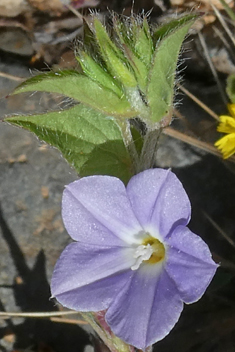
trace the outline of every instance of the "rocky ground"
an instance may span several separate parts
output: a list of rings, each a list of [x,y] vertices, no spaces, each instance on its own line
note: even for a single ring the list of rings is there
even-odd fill
[[[36,137],[25,131],[2,122],[0,126],[0,311],[13,312],[46,312],[60,309],[50,298],[49,284],[53,268],[62,250],[70,240],[63,226],[60,214],[62,192],[65,185],[77,178],[76,174],[56,150],[38,141]],[[182,317],[173,332],[161,342],[156,345],[156,351],[166,352],[171,350],[183,352],[226,352],[235,351],[234,326],[235,321],[234,296],[235,251],[233,243],[235,239],[234,226],[235,212],[234,201],[235,197],[234,160],[224,162],[220,157],[168,136],[162,135],[157,158],[157,165],[163,167],[172,167],[183,183],[192,203],[193,212],[190,228],[208,242],[216,261],[221,263],[221,267],[206,295],[199,303],[185,307]],[[9,16],[10,10],[5,6],[6,13],[0,20],[0,119],[7,115],[54,109],[64,102],[47,94],[20,95],[7,97],[22,78],[28,78],[34,69],[45,69],[47,65],[61,68],[74,66],[73,49],[73,39],[81,33],[82,19],[54,8],[37,8],[37,6],[46,6],[46,2],[21,1],[19,9],[24,5],[24,12]],[[42,319],[22,318],[0,319],[0,351],[78,352],[91,349],[92,340],[88,332],[90,328],[75,323],[75,316],[71,324]],[[184,74],[184,85],[219,114],[225,111],[225,106],[205,61],[201,62],[193,50],[185,54],[193,60]],[[211,144],[219,137],[216,133],[216,122],[197,105],[184,95],[180,94],[181,103],[178,108],[186,119],[175,118],[172,127],[197,139]],[[171,6],[160,1],[163,7],[154,5],[153,21]],[[126,11],[131,8],[129,2],[113,2],[107,5],[120,11],[126,5]],[[226,56],[223,74],[231,72],[234,68],[232,59]],[[106,13],[107,3],[100,2],[101,15]],[[146,1],[144,6],[147,11],[153,3]],[[143,6],[141,1],[136,1],[136,6]],[[223,236],[228,236],[232,241],[226,240]],[[89,6],[97,4],[90,1]],[[222,85],[225,78],[222,74]],[[210,33],[210,29],[206,29],[206,33]]]

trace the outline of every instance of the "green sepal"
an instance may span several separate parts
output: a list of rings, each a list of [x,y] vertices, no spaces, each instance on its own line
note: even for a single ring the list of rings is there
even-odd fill
[[[61,71],[59,72],[52,72],[36,76],[31,78],[19,85],[13,93],[16,94],[24,92],[41,91],[56,93],[67,96],[86,105],[98,110],[108,115],[123,117],[128,118],[136,116],[137,112],[133,110],[130,104],[123,94],[120,98],[110,90],[103,87],[88,77],[78,73],[77,71]]]
[[[121,51],[111,40],[109,36],[104,27],[98,19],[94,18],[94,26],[96,39],[103,57],[111,74],[121,82],[124,86],[131,87],[136,87],[137,83],[134,75],[128,62],[125,57]]]
[[[170,122],[173,108],[174,87],[175,79],[175,75],[179,52],[183,41],[189,29],[197,16],[190,15],[180,21],[181,25],[176,27],[167,34],[158,44],[153,57],[152,66],[148,78],[149,82],[147,90],[147,101],[150,108],[150,115],[149,120],[153,123],[159,122],[165,118],[167,120],[167,124]]]
[[[231,103],[235,104],[235,74],[231,74],[227,79],[227,83],[226,90],[227,94],[230,99]]]
[[[36,134],[42,140],[59,149],[65,158],[75,169],[81,177],[95,174],[110,175],[118,177],[127,183],[132,175],[132,166],[129,154],[124,144],[121,132],[115,121],[92,109],[81,104],[78,104],[71,109],[43,114],[24,116],[16,116],[5,119],[9,123],[20,126]]]

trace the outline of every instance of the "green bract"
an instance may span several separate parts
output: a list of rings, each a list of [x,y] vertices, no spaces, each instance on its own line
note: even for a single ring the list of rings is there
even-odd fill
[[[197,16],[193,14],[187,14],[171,21],[154,30],[149,24],[146,17],[128,17],[113,15],[113,28],[107,29],[95,15],[91,24],[84,23],[84,38],[83,43],[76,51],[76,57],[81,70],[68,70],[37,75],[18,86],[13,94],[17,94],[22,92],[43,91],[55,93],[72,98],[80,104],[69,110],[38,115],[14,117],[6,119],[12,123],[17,124],[34,132],[39,138],[43,139],[60,150],[68,161],[72,163],[78,172],[83,176],[98,173],[118,176],[125,181],[135,172],[142,169],[138,164],[144,155],[148,155],[148,145],[141,134],[133,126],[130,132],[129,120],[135,118],[146,126],[146,131],[158,129],[170,122],[173,108],[174,88],[175,75],[178,57],[182,43],[190,27],[195,20]],[[89,135],[89,144],[87,140]]]

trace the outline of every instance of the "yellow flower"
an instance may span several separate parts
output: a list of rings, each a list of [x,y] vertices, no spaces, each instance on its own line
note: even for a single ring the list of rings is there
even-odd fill
[[[235,104],[228,104],[228,109],[231,115],[231,116],[224,115],[220,116],[220,123],[217,129],[220,132],[225,133],[227,134],[216,142],[215,145],[222,153],[224,159],[228,158],[235,153]]]

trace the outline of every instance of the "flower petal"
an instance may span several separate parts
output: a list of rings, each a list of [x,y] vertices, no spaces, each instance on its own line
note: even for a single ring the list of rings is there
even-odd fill
[[[127,186],[127,193],[132,205],[133,210],[137,218],[145,230],[151,232],[151,235],[161,240],[171,231],[171,228],[177,224],[185,225],[189,222],[191,211],[190,203],[187,195],[181,183],[176,176],[170,170],[158,169],[149,169],[133,177],[129,182]]]
[[[127,244],[121,240],[116,236],[96,219],[73,195],[73,191],[71,191],[66,188],[63,195],[62,202],[62,213],[63,221],[67,231],[74,240],[83,242],[84,243],[96,244],[98,245],[103,244],[117,246],[124,246]],[[76,186],[76,184],[72,184],[72,186]]]
[[[139,270],[133,272],[129,280],[109,307],[105,317],[108,324],[114,333],[119,337],[128,343],[140,349],[144,349],[154,343],[164,338],[170,331],[178,320],[181,312],[184,307],[174,283],[169,277],[167,273],[162,268],[162,266],[145,264],[141,266]]]
[[[192,303],[200,299],[214,276],[217,266],[212,259],[209,249],[205,242],[198,236],[193,233],[186,227],[179,226],[174,231],[170,237],[167,240],[168,247],[166,264],[165,268],[169,275],[174,281],[178,289],[182,299],[186,303]]]
[[[96,311],[106,309],[110,303],[120,290],[126,281],[125,277],[126,273],[134,263],[133,253],[133,249],[125,247],[115,247],[88,245],[81,243],[70,243],[63,252],[55,267],[52,279],[51,288],[52,296],[57,298],[61,304],[71,309],[87,311]]]
[[[88,243],[124,246],[128,243],[140,243],[141,241],[134,236],[143,231],[133,212],[129,201],[126,194],[126,190],[124,185],[118,178],[106,176],[92,176],[83,178],[68,185],[65,190],[62,202],[62,214],[64,223],[67,230],[73,239]]]
[[[228,133],[235,133],[235,118],[229,116],[223,115],[221,116],[220,117],[220,123],[217,128],[217,129],[219,132]]]
[[[226,135],[220,139],[215,143],[215,146],[222,152],[223,156],[224,159],[228,158],[235,153],[235,133],[231,133],[231,134]]]

